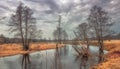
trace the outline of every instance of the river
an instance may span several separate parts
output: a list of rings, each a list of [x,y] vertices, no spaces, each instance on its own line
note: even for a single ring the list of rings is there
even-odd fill
[[[28,69],[56,69],[55,67],[59,67],[57,69],[90,69],[91,66],[98,64],[98,55],[97,57],[99,49],[99,48],[95,46],[90,46],[90,49],[89,50],[92,56],[86,61],[80,57],[77,58],[76,56],[76,52],[73,48],[71,44],[70,46],[69,44],[67,45],[66,46],[59,49],[59,55],[56,59],[55,56],[56,50],[54,49],[47,50],[41,51],[36,52],[29,54],[30,59],[30,63],[28,64],[23,64],[24,65],[28,67]],[[25,68],[22,66],[22,62],[23,55],[14,55],[16,56],[1,57],[0,60],[0,69],[22,69],[22,67]],[[104,53],[107,53],[107,51],[104,51]],[[55,61],[58,62],[56,65]]]

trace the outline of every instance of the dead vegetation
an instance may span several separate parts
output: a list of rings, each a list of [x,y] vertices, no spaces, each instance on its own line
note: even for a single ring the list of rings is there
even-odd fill
[[[105,41],[104,44],[105,49],[109,51],[108,54],[105,55],[105,61],[101,63],[96,66],[95,66],[91,69],[120,69],[120,45],[119,47],[120,43],[119,44],[120,40],[112,40],[110,41]]]
[[[7,56],[9,56],[19,54],[24,54],[33,52],[42,50],[51,49],[52,49],[56,48],[56,44],[54,43],[48,43],[50,44],[42,43],[32,43],[29,50],[27,51],[25,51],[23,50],[21,45],[19,44],[14,44],[16,43],[12,44],[4,44],[0,45],[0,57]],[[59,47],[63,46],[63,44],[60,44]]]

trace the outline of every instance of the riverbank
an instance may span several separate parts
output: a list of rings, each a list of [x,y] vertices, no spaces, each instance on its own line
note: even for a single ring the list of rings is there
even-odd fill
[[[104,41],[104,49],[108,51],[108,52],[105,56],[105,61],[93,67],[92,69],[120,69],[120,65],[119,67],[120,63],[120,40],[113,40],[109,41]],[[10,56],[20,54],[31,53],[37,51],[43,50],[52,49],[56,48],[56,44],[54,43],[35,43],[31,44],[30,49],[29,51],[24,51],[22,50],[22,46],[19,44],[14,44],[16,43],[12,44],[1,44],[0,47],[0,57]],[[65,44],[61,44],[61,45],[58,46],[60,47],[65,46],[63,45]]]
[[[51,49],[55,49],[56,48],[56,44],[54,43],[34,43],[30,45],[30,49],[27,51],[23,51],[22,49],[22,45],[20,44],[13,43],[9,44],[1,44],[0,47],[0,57],[10,56],[14,55],[21,54],[31,53],[37,51]],[[63,44],[59,44],[59,47],[65,46]]]
[[[120,40],[113,40],[109,41],[104,41],[104,49],[109,51],[105,56],[105,61],[101,63],[96,66],[95,66],[91,69],[120,69]]]

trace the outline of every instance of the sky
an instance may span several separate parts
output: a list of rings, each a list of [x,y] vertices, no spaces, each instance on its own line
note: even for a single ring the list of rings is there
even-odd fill
[[[0,34],[2,34],[8,37],[14,37],[14,34],[9,34],[8,30],[8,26],[4,25],[4,23],[7,23],[11,14],[15,13],[15,11],[20,2],[24,3],[27,6],[31,8],[34,12],[34,16],[37,20],[37,27],[43,31],[43,38],[53,38],[52,34],[54,30],[55,30],[58,25],[58,18],[60,14],[62,17],[61,27],[65,30],[66,30],[69,35],[69,38],[74,37],[73,32],[73,31],[80,23],[87,22],[86,20],[90,12],[91,7],[95,5],[97,5],[101,7],[108,12],[109,16],[111,17],[113,22],[115,22],[114,27],[113,25],[112,30],[117,31],[115,32],[120,32],[119,28],[120,26],[120,0],[0,0],[0,19],[3,17],[7,17],[7,18],[0,20],[0,30]]]

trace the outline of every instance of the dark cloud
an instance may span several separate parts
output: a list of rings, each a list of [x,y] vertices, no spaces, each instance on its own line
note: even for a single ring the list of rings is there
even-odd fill
[[[50,10],[44,11],[49,14],[52,13],[57,13],[55,12],[59,13],[59,5],[55,2],[58,0],[27,0],[25,1],[30,1],[35,3],[39,3],[42,7],[43,5],[43,9],[45,5],[46,6],[50,8]]]
[[[46,36],[49,30],[46,30],[46,25],[49,26],[50,31],[55,29],[56,25],[57,27],[57,22],[53,22],[56,20],[58,20],[58,15],[61,14],[62,14],[63,18],[62,17],[63,21],[62,19],[64,29],[68,30],[70,33],[70,30],[73,30],[79,23],[86,22],[86,19],[88,16],[90,8],[95,5],[101,6],[103,9],[107,11],[111,18],[113,18],[113,21],[117,23],[113,26],[113,30],[114,30],[118,31],[120,24],[120,0],[65,0],[66,2],[64,3],[60,2],[64,0],[20,0],[24,3],[31,8],[32,8],[35,14],[33,15],[39,20],[37,20],[38,22],[41,26],[42,30],[45,30]],[[1,0],[0,3],[0,15],[2,15],[8,13],[14,12],[15,8],[19,5],[20,1],[19,3],[17,0]],[[47,23],[51,23],[49,25],[45,24]],[[48,37],[52,36],[52,34],[47,36],[50,36]]]

